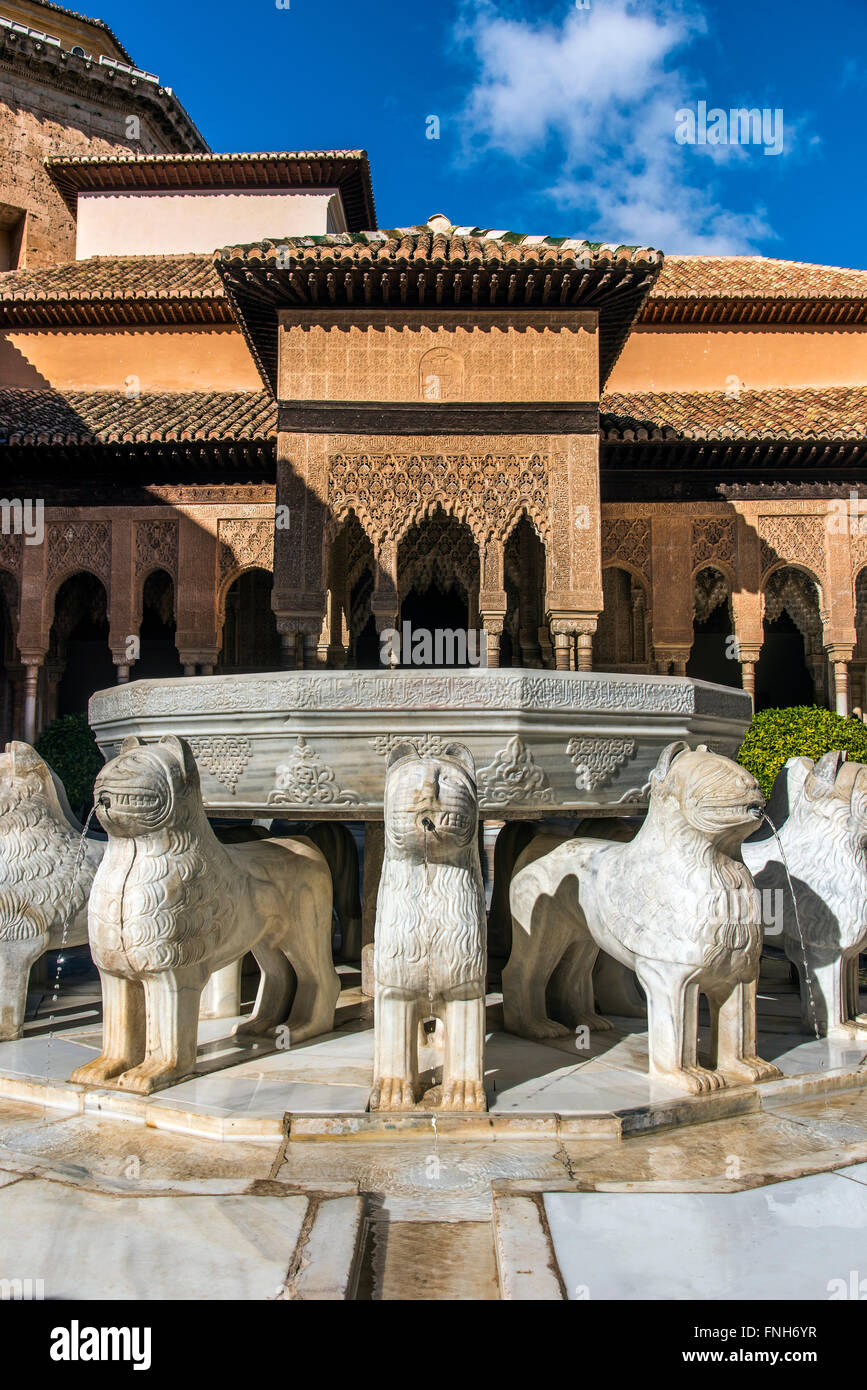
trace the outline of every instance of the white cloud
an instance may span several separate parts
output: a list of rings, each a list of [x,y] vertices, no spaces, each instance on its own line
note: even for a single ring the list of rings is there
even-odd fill
[[[480,6],[464,7],[457,35],[474,61],[476,78],[463,110],[464,152],[471,159],[490,149],[521,162],[521,179],[536,168],[542,174],[537,192],[568,216],[567,231],[600,239],[655,245],[670,251],[730,254],[754,252],[760,240],[774,235],[760,209],[738,214],[723,207],[711,183],[715,168],[744,158],[746,152],[736,146],[683,146],[674,141],[675,113],[709,95],[703,82],[687,74],[686,49],[705,28],[703,13],[693,1],[593,0],[590,10],[569,7],[557,24],[510,17],[488,0]]]

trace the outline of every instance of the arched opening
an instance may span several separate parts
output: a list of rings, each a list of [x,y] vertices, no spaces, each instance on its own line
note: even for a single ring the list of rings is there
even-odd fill
[[[66,580],[56,594],[46,669],[49,685],[45,722],[50,722],[53,718],[86,711],[90,696],[96,691],[116,684],[116,673],[109,644],[109,626],[106,590],[101,581],[89,572],[81,572]]]
[[[693,643],[690,656],[686,666],[686,674],[695,678],[719,684],[738,687],[742,684],[741,673],[734,633],[729,582],[720,570],[709,566],[700,570],[694,578],[694,604]]]
[[[339,628],[339,643],[344,649],[346,665],[359,669],[378,669],[381,664],[379,658],[380,646],[375,621],[370,607],[374,588],[374,547],[354,512],[350,512],[337,534],[332,547],[331,574],[332,605],[336,597],[340,600],[341,610],[332,614],[332,648]]]
[[[632,573],[618,566],[608,566],[602,571],[603,606],[593,638],[593,667],[598,670],[627,671],[645,667],[647,660],[647,599],[645,587]]]
[[[15,635],[15,621],[17,609],[17,587],[13,576],[5,572],[0,572],[0,747],[4,746],[14,735],[15,702],[12,669],[18,662]]]
[[[401,603],[400,610],[401,635],[407,622],[413,634],[412,649],[408,653],[402,640],[401,665],[467,666],[478,649],[468,641],[468,634],[478,630],[479,562],[478,550],[472,533],[466,525],[438,509],[436,513],[411,529],[401,542],[398,551],[398,584]]]
[[[156,570],[146,578],[142,593],[142,617],[140,627],[140,655],[132,673],[134,679],[177,677],[184,673],[175,643],[174,585],[171,577],[166,571]]]
[[[218,668],[221,673],[236,673],[277,670],[281,667],[281,646],[275,618],[271,605],[273,577],[269,571],[257,568],[244,571],[233,581],[226,594],[223,639]]]
[[[802,571],[791,566],[774,571],[765,585],[764,639],[759,661],[756,666],[755,708],[785,707],[803,704],[825,704],[828,686],[817,582]]]
[[[547,629],[544,623],[544,597],[546,586],[546,559],[544,546],[528,516],[524,513],[506,542],[504,554],[504,574],[507,599],[507,611],[500,648],[500,665],[533,668],[553,665],[553,654]]]

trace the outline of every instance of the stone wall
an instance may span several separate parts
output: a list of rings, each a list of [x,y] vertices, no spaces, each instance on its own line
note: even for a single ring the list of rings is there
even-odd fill
[[[0,146],[4,153],[0,168],[0,204],[24,210],[27,214],[19,266],[40,268],[75,259],[75,220],[46,172],[43,161],[52,156],[90,156],[123,153],[151,154],[165,152],[168,147],[132,103],[111,101],[91,102],[73,89],[68,91],[30,80],[14,71],[0,70]],[[129,116],[137,119],[139,139],[129,138]]]

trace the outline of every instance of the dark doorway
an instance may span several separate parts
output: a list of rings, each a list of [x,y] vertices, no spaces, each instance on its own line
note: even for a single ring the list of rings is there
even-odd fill
[[[722,604],[713,610],[704,621],[694,621],[692,650],[686,669],[686,674],[696,679],[740,688],[742,683],[740,664],[731,653],[736,651],[733,641],[732,623],[727,604]]]
[[[764,639],[759,661],[756,666],[756,681],[755,702],[757,710],[768,708],[783,708],[798,705],[812,705],[815,701],[814,684],[806,665],[804,642],[801,633],[787,611],[783,610],[775,620],[764,624]]]
[[[177,677],[184,673],[175,643],[174,586],[170,575],[164,571],[155,571],[145,581],[142,600],[142,619],[140,629],[140,656],[131,674],[133,679]]]
[[[421,665],[468,666],[467,632],[469,624],[468,602],[462,591],[454,585],[443,591],[436,582],[421,592],[412,587],[401,605],[401,665]],[[403,636],[405,623],[409,623],[414,636],[410,652],[404,651]],[[429,643],[431,650],[430,661],[424,658],[419,636],[425,633],[430,634]],[[451,642],[441,636],[447,631],[463,634],[463,643]],[[437,634],[441,637],[439,648],[442,652],[442,660],[437,660]]]
[[[226,597],[225,618],[219,668],[221,672],[247,672],[277,670],[281,668],[281,646],[275,618],[271,605],[273,577],[269,571],[252,569],[241,574],[230,587]]]
[[[50,639],[50,654],[64,667],[58,688],[57,713],[58,717],[86,711],[90,696],[96,691],[116,684],[116,672],[108,642],[109,632],[106,591],[100,580],[88,573],[80,573],[65,581],[58,591],[55,601],[55,616]]]

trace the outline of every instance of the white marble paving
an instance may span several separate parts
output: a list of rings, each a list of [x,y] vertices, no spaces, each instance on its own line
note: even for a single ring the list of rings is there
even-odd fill
[[[21,1079],[46,1079],[62,1081],[68,1079],[72,1070],[95,1055],[95,1048],[83,1042],[76,1036],[74,1040],[68,1035],[58,1036],[40,1035],[11,1042],[0,1043],[0,1074]]]
[[[851,1170],[840,1170],[742,1193],[713,1194],[547,1193],[544,1202],[556,1255],[570,1299],[827,1300],[830,1280],[848,1279],[850,1270],[864,1268],[867,1245],[867,1182],[844,1180]]]
[[[307,1113],[352,1113],[365,1112],[371,1087],[341,1085],[337,1077],[332,1084],[306,1083],[302,1081],[265,1081],[252,1077],[238,1077],[228,1073],[193,1079],[158,1094],[150,1104],[158,1107],[179,1108],[190,1112],[221,1117],[240,1115],[255,1116],[280,1115],[286,1112]]]
[[[863,1184],[867,1185],[867,1163],[859,1163],[836,1171],[838,1175]]]
[[[73,1201],[66,1187],[37,1179],[0,1188],[0,1278],[43,1278],[46,1298],[142,1300],[155,1299],[191,1300],[266,1299],[275,1296],[286,1275],[298,1238],[308,1202],[305,1197],[184,1197],[116,1198],[77,1191]]]
[[[258,1045],[232,1038],[235,1019],[203,1020],[199,1027],[198,1076],[153,1096],[148,1104],[218,1118],[280,1119],[287,1112],[319,1114],[358,1114],[366,1112],[372,1080],[373,1028],[367,1020],[294,1047],[282,1048],[271,1038]],[[682,1098],[679,1089],[649,1080],[644,1020],[615,1018],[612,1031],[590,1033],[588,1047],[578,1046],[573,1036],[536,1042],[493,1030],[486,1035],[485,1082],[490,1110],[501,1113],[545,1112],[569,1115],[617,1112]],[[3,1075],[14,1079],[66,1081],[74,1067],[98,1050],[101,1039],[91,1024],[52,1036],[42,1035],[0,1045],[0,1091]],[[867,1061],[867,1041],[814,1039],[796,1031],[760,1033],[759,1051],[791,1077],[846,1068],[854,1071]],[[419,1057],[422,1071],[441,1065],[442,1055],[428,1049]],[[772,1018],[783,1030],[795,1022],[778,1011]],[[769,1084],[764,1103],[774,1105],[773,1087]],[[762,1002],[769,1011],[774,1002],[770,997]]]

